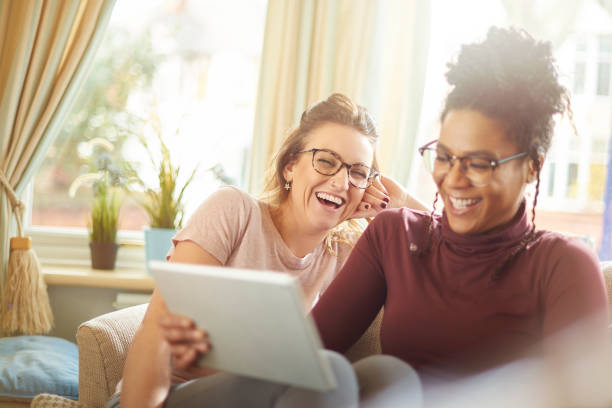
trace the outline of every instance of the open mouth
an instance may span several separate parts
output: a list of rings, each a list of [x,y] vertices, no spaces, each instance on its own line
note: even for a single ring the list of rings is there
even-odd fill
[[[317,192],[316,197],[320,203],[326,206],[331,207],[337,209],[344,205],[345,201],[343,198],[328,193],[322,192]]]
[[[477,198],[458,198],[450,196],[449,195],[449,199],[451,204],[455,209],[460,210],[468,209],[475,205],[481,201],[481,199]]]

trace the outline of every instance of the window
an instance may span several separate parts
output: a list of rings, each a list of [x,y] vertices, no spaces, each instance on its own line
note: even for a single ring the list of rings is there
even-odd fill
[[[588,50],[586,38],[582,36],[576,37],[575,46],[575,55],[574,78],[573,88],[574,94],[583,94],[585,91],[586,69],[586,65],[587,53]]]
[[[580,94],[584,93],[585,89],[585,85],[586,65],[584,62],[578,62],[575,64],[574,79],[574,84],[573,89],[575,94]]]
[[[601,35],[599,38],[599,61],[597,69],[597,95],[610,95],[610,82],[611,78],[610,74],[610,66],[612,62],[612,36],[606,35]]]
[[[601,95],[604,96],[609,95],[610,79],[610,62],[599,62],[597,72],[598,73],[597,82],[597,95]]]
[[[577,137],[567,117],[559,119],[556,124],[552,143],[542,172],[536,222],[537,227],[587,236],[598,246],[601,239],[608,159],[608,141],[611,133],[612,115],[612,16],[594,0],[584,0],[581,4],[572,27],[568,27],[562,41],[556,41],[554,52],[563,85],[572,91],[572,105],[574,120],[578,133]],[[453,2],[445,0],[432,1],[432,32],[427,81],[422,109],[419,140],[423,143],[435,137],[441,103],[447,90],[444,85],[445,63],[458,51],[461,44],[482,39],[490,25],[508,26],[507,13],[502,1],[469,1],[455,7]],[[426,177],[420,176],[414,190],[416,195],[424,201],[433,200],[432,186],[421,181]],[[551,15],[550,22],[542,21],[543,25],[549,24],[553,26],[559,22]],[[479,9],[478,15],[468,12],[474,9]],[[554,32],[545,28],[543,32]]]
[[[555,191],[554,187],[555,185],[555,163],[549,163],[548,168],[548,179],[547,192],[548,196],[553,196]]]
[[[588,197],[591,200],[600,200],[604,195],[604,191],[606,179],[606,165],[599,163],[591,163],[589,169]]]
[[[152,118],[160,119],[162,139],[168,145],[175,163],[180,165],[185,179],[196,166],[198,175],[185,193],[186,217],[220,184],[220,179],[241,185],[251,140],[260,56],[262,46],[266,7],[266,0],[234,0],[212,1],[188,0],[130,0],[116,3],[109,25],[88,79],[61,131],[34,179],[32,193],[31,228],[40,233],[61,233],[85,237],[92,192],[83,187],[73,199],[68,196],[68,187],[78,175],[87,172],[98,156],[90,140],[100,138],[110,141],[114,147],[112,155],[130,161],[146,181],[155,182],[156,173],[150,164],[137,137],[141,133],[155,146],[155,140],[149,131]],[[124,237],[139,239],[141,228],[148,223],[147,214],[128,196],[120,213],[120,228]]]
[[[578,164],[574,163],[570,163],[568,167],[567,184],[567,197],[572,198],[578,198]]]

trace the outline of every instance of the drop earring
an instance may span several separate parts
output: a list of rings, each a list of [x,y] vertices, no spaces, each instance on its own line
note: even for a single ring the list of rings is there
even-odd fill
[[[291,183],[288,181],[286,181],[284,187],[285,190],[289,191],[291,188]]]

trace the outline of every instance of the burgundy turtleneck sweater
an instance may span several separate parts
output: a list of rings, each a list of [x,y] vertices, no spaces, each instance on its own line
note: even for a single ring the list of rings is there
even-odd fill
[[[461,235],[452,231],[445,216],[436,216],[430,242],[425,237],[429,214],[403,208],[383,211],[370,224],[356,245],[342,270],[315,307],[313,315],[326,347],[341,352],[346,351],[364,332],[381,307],[385,308],[380,337],[382,352],[402,359],[425,374],[446,378],[476,373],[523,356],[526,350],[534,350],[547,335],[552,334],[586,316],[599,312],[608,315],[605,287],[597,258],[581,241],[548,231],[538,231],[535,239],[504,270],[499,281],[491,284],[491,275],[509,253],[531,231],[524,204],[515,217],[503,229],[478,235]],[[598,319],[605,330],[607,317]]]

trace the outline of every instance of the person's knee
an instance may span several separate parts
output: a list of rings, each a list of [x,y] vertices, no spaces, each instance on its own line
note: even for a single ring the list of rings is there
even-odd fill
[[[372,373],[372,380],[376,379],[382,381],[394,380],[398,378],[420,382],[419,377],[415,370],[408,364],[401,359],[388,355],[373,355],[358,361],[353,366],[358,375],[367,376]]]
[[[275,408],[307,408],[316,407],[353,408],[359,406],[358,395],[358,389],[357,378],[350,362],[341,354],[328,350],[321,350],[322,355],[329,363],[337,383],[337,387],[329,391],[322,392],[294,387],[289,388],[284,394],[280,396],[276,402]]]
[[[407,407],[417,407],[422,405],[423,401],[422,385],[418,375],[412,367],[403,361],[395,357],[386,355],[378,355],[368,357],[357,362],[353,366],[359,383],[362,406],[395,406],[399,403]]]
[[[334,373],[337,379],[339,378],[346,379],[346,382],[352,382],[356,383],[357,379],[352,365],[342,354],[329,350],[321,350],[321,352],[329,362]]]

